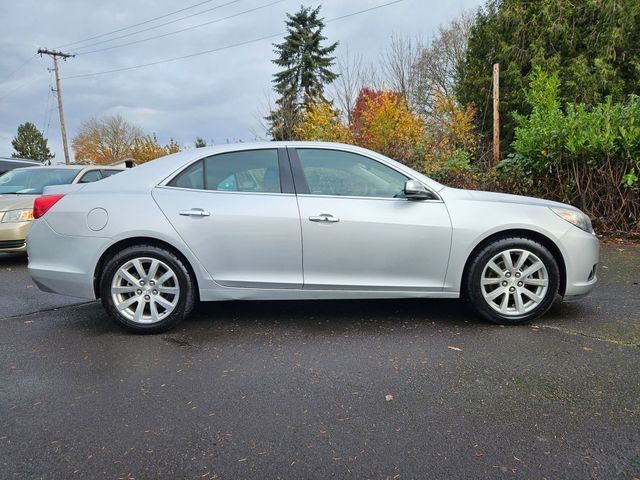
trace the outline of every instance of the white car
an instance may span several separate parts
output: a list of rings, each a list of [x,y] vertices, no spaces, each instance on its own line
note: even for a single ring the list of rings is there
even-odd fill
[[[595,286],[599,247],[588,217],[571,205],[511,195],[448,188],[389,158],[355,146],[323,143],[265,143],[228,145],[187,151],[158,159],[97,183],[85,185],[66,193],[47,193],[35,202],[36,219],[28,236],[29,272],[42,290],[91,299],[100,298],[107,312],[120,324],[136,332],[158,332],[170,328],[189,314],[196,301],[290,299],[405,298],[468,298],[481,315],[497,323],[514,324],[528,321],[546,312],[557,297],[581,297]]]

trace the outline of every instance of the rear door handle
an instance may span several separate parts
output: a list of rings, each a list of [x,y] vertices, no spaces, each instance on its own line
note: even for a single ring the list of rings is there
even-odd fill
[[[315,222],[328,223],[334,223],[339,222],[339,218],[333,216],[329,214],[320,214],[322,215],[315,216],[311,216],[309,217],[309,221]]]
[[[184,216],[190,216],[203,217],[210,216],[209,212],[199,208],[193,208],[189,210],[183,210],[179,212],[179,215]]]

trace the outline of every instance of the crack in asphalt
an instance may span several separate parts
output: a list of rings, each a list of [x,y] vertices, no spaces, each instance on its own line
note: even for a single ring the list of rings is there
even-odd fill
[[[90,304],[97,302],[97,300],[88,301],[69,305],[64,305],[56,307],[47,308],[24,313],[19,313],[15,315],[5,316],[0,316],[0,321],[4,320],[17,319],[22,317],[26,317],[44,313],[62,310],[70,309]]]
[[[603,337],[595,335],[591,335],[586,333],[574,330],[564,329],[563,328],[545,325],[531,325],[537,328],[555,331],[568,335],[576,336],[598,341],[617,345],[621,346],[630,347],[640,348],[640,344],[633,343],[620,340]]]

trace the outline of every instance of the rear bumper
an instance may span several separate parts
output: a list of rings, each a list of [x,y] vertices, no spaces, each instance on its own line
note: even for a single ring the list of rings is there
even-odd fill
[[[80,298],[91,299],[96,298],[93,286],[94,269],[101,252],[105,250],[111,242],[109,239],[100,237],[68,236],[61,235],[52,230],[45,219],[35,221],[28,236],[27,249],[29,258],[28,269],[33,281],[41,290]]]
[[[571,228],[561,239],[564,253],[566,272],[566,285],[564,297],[567,300],[577,299],[586,295],[593,289],[597,282],[597,268],[599,260],[599,242],[596,236],[585,232],[577,228]]]

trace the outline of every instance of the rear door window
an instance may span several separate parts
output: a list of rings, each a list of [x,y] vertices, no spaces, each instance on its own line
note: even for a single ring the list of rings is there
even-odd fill
[[[185,169],[170,181],[167,185],[181,188],[194,189],[204,189],[204,160],[199,160]]]
[[[226,153],[205,158],[196,162],[184,170],[168,183],[169,186],[184,188],[213,190],[212,191],[271,193],[280,193],[281,189],[278,153],[277,149],[261,149]]]

